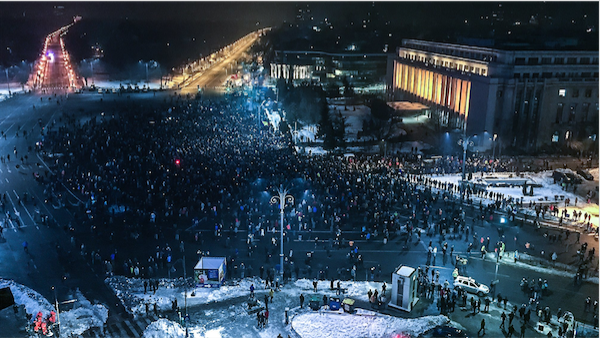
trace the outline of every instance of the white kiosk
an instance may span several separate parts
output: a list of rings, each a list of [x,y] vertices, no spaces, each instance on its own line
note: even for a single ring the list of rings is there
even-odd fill
[[[392,294],[389,305],[390,306],[401,310],[410,312],[418,301],[417,292],[417,270],[408,266],[400,266],[396,271],[392,273]]]
[[[197,286],[204,287],[220,287],[223,283],[225,278],[226,268],[226,257],[201,257],[199,261],[194,268],[194,278],[196,282]]]

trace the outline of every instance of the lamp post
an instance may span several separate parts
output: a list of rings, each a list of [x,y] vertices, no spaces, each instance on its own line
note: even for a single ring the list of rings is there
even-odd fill
[[[284,221],[284,209],[286,204],[293,205],[294,203],[294,197],[289,193],[289,189],[284,187],[280,185],[280,186],[277,190],[277,195],[272,196],[270,200],[272,204],[279,202],[280,214],[281,231],[280,242],[280,267],[281,283],[283,283],[283,273],[284,251],[283,247]]]
[[[493,153],[492,160],[495,160],[495,150],[496,140],[498,136],[499,135],[495,134],[493,136]]]
[[[57,299],[56,290],[57,289],[53,286],[50,288],[53,290],[55,297],[56,318],[57,328],[57,337],[60,337],[60,319],[59,304],[67,304],[72,303],[77,301],[77,299],[73,299],[65,301],[59,303]]]

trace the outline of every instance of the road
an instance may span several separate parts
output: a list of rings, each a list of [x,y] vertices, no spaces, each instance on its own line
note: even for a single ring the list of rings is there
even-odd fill
[[[43,73],[43,80],[41,85],[41,89],[47,92],[68,89],[69,85],[69,78],[60,42],[60,37],[57,35],[52,35],[47,47],[45,67]]]
[[[118,320],[122,311],[114,296],[104,285],[101,269],[94,270],[79,254],[79,242],[73,247],[70,242],[69,224],[79,225],[82,206],[76,197],[63,190],[60,204],[58,195],[48,202],[42,185],[34,180],[33,173],[53,175],[61,173],[51,171],[52,163],[43,162],[34,151],[35,143],[43,140],[40,130],[54,131],[65,122],[68,115],[80,121],[133,104],[155,104],[165,101],[170,93],[159,93],[155,99],[152,93],[119,96],[112,94],[102,95],[91,93],[65,96],[20,95],[0,103],[0,129],[7,138],[0,143],[0,155],[11,160],[0,164],[0,194],[6,194],[6,208],[12,219],[2,219],[5,240],[0,240],[0,276],[31,287],[50,300],[55,299],[50,286],[57,286],[59,300],[64,298],[70,289],[79,288],[90,299],[97,299],[109,307],[112,320]],[[233,276],[240,276],[240,267],[242,262],[257,275],[261,265],[268,269],[278,264],[278,249],[269,257],[263,253],[270,247],[270,235],[257,239],[257,247],[249,257],[246,243],[247,233],[241,230],[237,235],[225,232],[223,237],[215,237],[211,229],[214,220],[204,219],[199,228],[190,228],[182,233],[181,239],[186,242],[185,250],[187,271],[193,271],[197,250],[210,251],[213,256],[236,256],[235,249],[239,249],[235,262],[230,266]],[[578,320],[590,323],[592,315],[583,312],[583,301],[588,296],[597,299],[598,284],[587,282],[575,287],[570,276],[565,277],[504,264],[499,264],[497,276],[499,283],[496,290],[515,304],[526,303],[528,298],[517,285],[522,277],[547,279],[552,293],[540,302],[555,311],[560,307],[573,312]],[[376,280],[391,282],[391,273],[398,265],[423,266],[426,262],[427,245],[431,239],[439,247],[439,235],[432,238],[423,235],[421,242],[415,242],[416,236],[405,249],[403,237],[394,237],[385,245],[380,237],[368,241],[361,238],[359,230],[363,221],[361,217],[346,220],[343,230],[345,238],[354,240],[364,258],[365,268],[381,265],[381,275],[375,276]],[[350,247],[327,249],[329,229],[318,225],[313,231],[287,234],[290,239],[284,247],[287,256],[292,249],[295,264],[299,267],[299,277],[315,278],[320,270],[328,270],[328,278],[335,278],[337,269],[347,269],[352,266],[347,257]],[[507,250],[526,252],[525,243],[532,243],[532,253],[558,251],[561,263],[572,264],[574,251],[578,249],[573,236],[569,240],[571,244],[566,251],[564,243],[551,243],[533,228],[494,223],[474,224],[475,212],[467,209],[467,221],[476,237],[489,237],[492,244],[501,237],[498,228],[502,228]],[[148,257],[157,245],[153,239],[144,237],[139,241],[119,239],[119,253],[124,257]],[[483,283],[488,283],[496,277],[496,264],[473,256],[467,268],[468,275]],[[105,246],[86,229],[77,229],[77,238],[85,243],[88,251]],[[445,262],[440,251],[433,266],[441,272],[441,279],[451,279],[452,260],[449,256]],[[464,239],[447,239],[449,246],[455,246],[454,253],[464,254],[468,243]],[[161,246],[166,240],[172,248],[178,247],[174,229],[164,229]],[[175,271],[159,270],[157,276],[181,277],[184,271],[178,265]],[[599,244],[590,236],[582,236],[581,240],[596,248]],[[308,252],[314,253],[310,273],[304,260]],[[39,217],[45,213],[54,221],[47,225],[41,224]],[[204,243],[194,241],[193,236],[196,231],[202,233]],[[370,279],[366,270],[359,270],[358,279]],[[56,245],[60,245],[69,255],[59,256]],[[233,224],[232,215],[225,215],[224,224]],[[22,244],[26,240],[29,244],[29,253],[24,252]],[[178,251],[173,257],[176,262],[182,258]],[[408,211],[396,206],[398,212],[403,215]],[[23,201],[25,192],[30,196],[28,202]],[[21,163],[20,157],[25,155],[29,157]],[[315,245],[315,236],[321,240]]]
[[[116,297],[103,283],[103,276],[91,268],[89,262],[81,258],[78,247],[73,246],[70,241],[69,224],[76,225],[83,205],[75,195],[64,190],[56,196],[46,193],[44,185],[35,180],[34,173],[49,177],[60,173],[51,169],[52,163],[44,160],[35,150],[36,142],[43,141],[48,131],[55,132],[66,120],[67,114],[73,114],[77,120],[87,120],[93,115],[99,116],[103,110],[110,111],[120,104],[126,104],[127,98],[114,95],[111,100],[98,94],[56,95],[25,94],[15,96],[0,103],[0,130],[3,135],[0,140],[0,156],[4,157],[0,165],[0,197],[7,196],[2,209],[11,217],[0,216],[4,239],[0,237],[0,278],[14,280],[35,290],[50,301],[54,301],[54,294],[50,287],[56,286],[58,300],[64,300],[70,290],[79,288],[88,299],[97,300],[107,305],[111,316],[118,319],[124,312]],[[139,99],[154,98],[152,93],[130,95]],[[41,215],[49,215],[48,225],[42,222]],[[28,253],[23,248],[23,242],[28,242]],[[25,193],[29,196],[25,202]],[[57,250],[57,244],[62,248]]]
[[[241,59],[249,48],[251,47],[258,38],[258,33],[254,37],[243,43],[233,52],[227,57],[213,65],[204,72],[197,75],[188,83],[184,87],[180,89],[181,94],[194,94],[198,92],[198,89],[216,90],[218,91],[223,89],[219,88],[222,86],[231,74],[232,66],[237,65],[237,61]]]

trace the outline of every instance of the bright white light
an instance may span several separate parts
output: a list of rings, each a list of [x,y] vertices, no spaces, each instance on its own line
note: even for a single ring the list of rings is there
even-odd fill
[[[506,221],[505,217],[501,217],[500,219],[500,223],[506,223]]]

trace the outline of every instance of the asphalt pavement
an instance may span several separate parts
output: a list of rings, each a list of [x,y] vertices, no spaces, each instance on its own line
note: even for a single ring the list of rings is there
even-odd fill
[[[57,174],[51,170],[52,165],[35,154],[35,143],[44,139],[40,132],[56,131],[63,121],[67,113],[80,120],[117,110],[118,106],[138,99],[159,102],[167,100],[169,93],[160,93],[156,99],[152,93],[117,96],[113,94],[71,94],[57,103],[57,96],[31,94],[21,95],[0,103],[0,129],[7,137],[0,139],[0,156],[11,155],[10,162],[0,163],[0,193],[7,195],[6,206],[12,217],[3,222],[5,240],[0,241],[0,276],[31,287],[51,301],[55,298],[50,286],[57,286],[59,300],[65,297],[70,289],[79,288],[90,299],[96,299],[108,305],[112,318],[121,316],[123,312],[116,299],[104,284],[101,270],[91,268],[90,263],[78,254],[78,246],[71,246],[69,233],[64,228],[78,220],[77,215],[81,208],[77,198],[66,192],[62,203],[47,203],[43,187],[34,178],[34,172],[42,176]],[[583,311],[584,299],[589,296],[597,300],[598,284],[587,282],[575,287],[571,278],[500,264],[496,270],[496,262],[478,259],[473,254],[467,267],[468,275],[483,283],[499,279],[497,291],[516,304],[527,303],[530,298],[517,287],[523,276],[547,279],[550,286],[550,294],[540,302],[555,311],[560,307],[573,312],[577,320],[591,323],[592,315]],[[212,256],[235,256],[238,248],[236,264],[229,268],[239,277],[242,262],[257,275],[261,266],[269,269],[278,264],[278,248],[269,258],[263,253],[270,245],[270,237],[257,239],[257,247],[252,256],[248,256],[246,243],[247,235],[243,230],[226,245],[226,236],[214,238],[206,223],[199,229],[190,229],[190,223],[184,223],[178,229],[165,229],[159,245],[169,242],[172,248],[178,248],[175,232],[183,230],[181,237],[186,243],[185,249],[187,271],[191,271],[196,262],[197,250],[210,251]],[[405,246],[403,237],[397,236],[385,244],[381,237],[367,241],[359,238],[360,220],[349,220],[343,230],[346,238],[354,238],[365,261],[365,269],[358,272],[357,280],[370,279],[367,268],[381,266],[381,273],[373,276],[375,280],[391,282],[391,271],[402,264],[417,266],[426,264],[427,246],[430,240],[439,245],[439,235],[432,238],[423,235],[421,242],[412,241]],[[328,278],[336,278],[338,269],[345,270],[352,266],[347,257],[351,247],[329,249],[326,239],[331,235],[329,229],[317,227],[315,231],[299,233],[283,245],[287,256],[292,249],[295,264],[299,266],[300,277],[316,278],[321,270],[328,271]],[[532,227],[509,224],[472,224],[475,213],[467,208],[467,222],[472,225],[477,237],[490,237],[490,242],[495,243],[501,236],[497,228],[502,227],[507,251],[519,250],[523,252],[527,242],[533,253],[557,251],[561,262],[572,264],[575,245],[570,245],[567,252],[565,243],[551,243]],[[121,239],[119,245],[123,256],[136,256],[142,258],[152,254],[157,242],[150,238],[142,238],[138,241]],[[453,259],[449,256],[445,259],[439,252],[434,265],[441,273],[442,279],[451,279]],[[455,253],[464,254],[468,242],[463,239],[446,239],[449,245],[455,247]],[[183,269],[175,265],[175,271],[160,270],[157,275],[178,277],[183,275]],[[78,237],[91,249],[94,245],[94,239],[83,231]],[[588,235],[580,239],[598,248],[598,241]],[[193,234],[201,229],[204,244],[194,242]],[[304,260],[309,252],[314,253],[309,273]],[[41,214],[49,215],[49,225],[42,224],[38,219]],[[28,253],[22,248],[23,241],[28,241]],[[30,198],[26,203],[23,198],[26,191]],[[181,254],[176,252],[174,259],[181,259]],[[20,157],[25,155],[29,158],[21,162]],[[315,245],[315,236],[320,239]],[[55,248],[58,243],[62,251]]]

